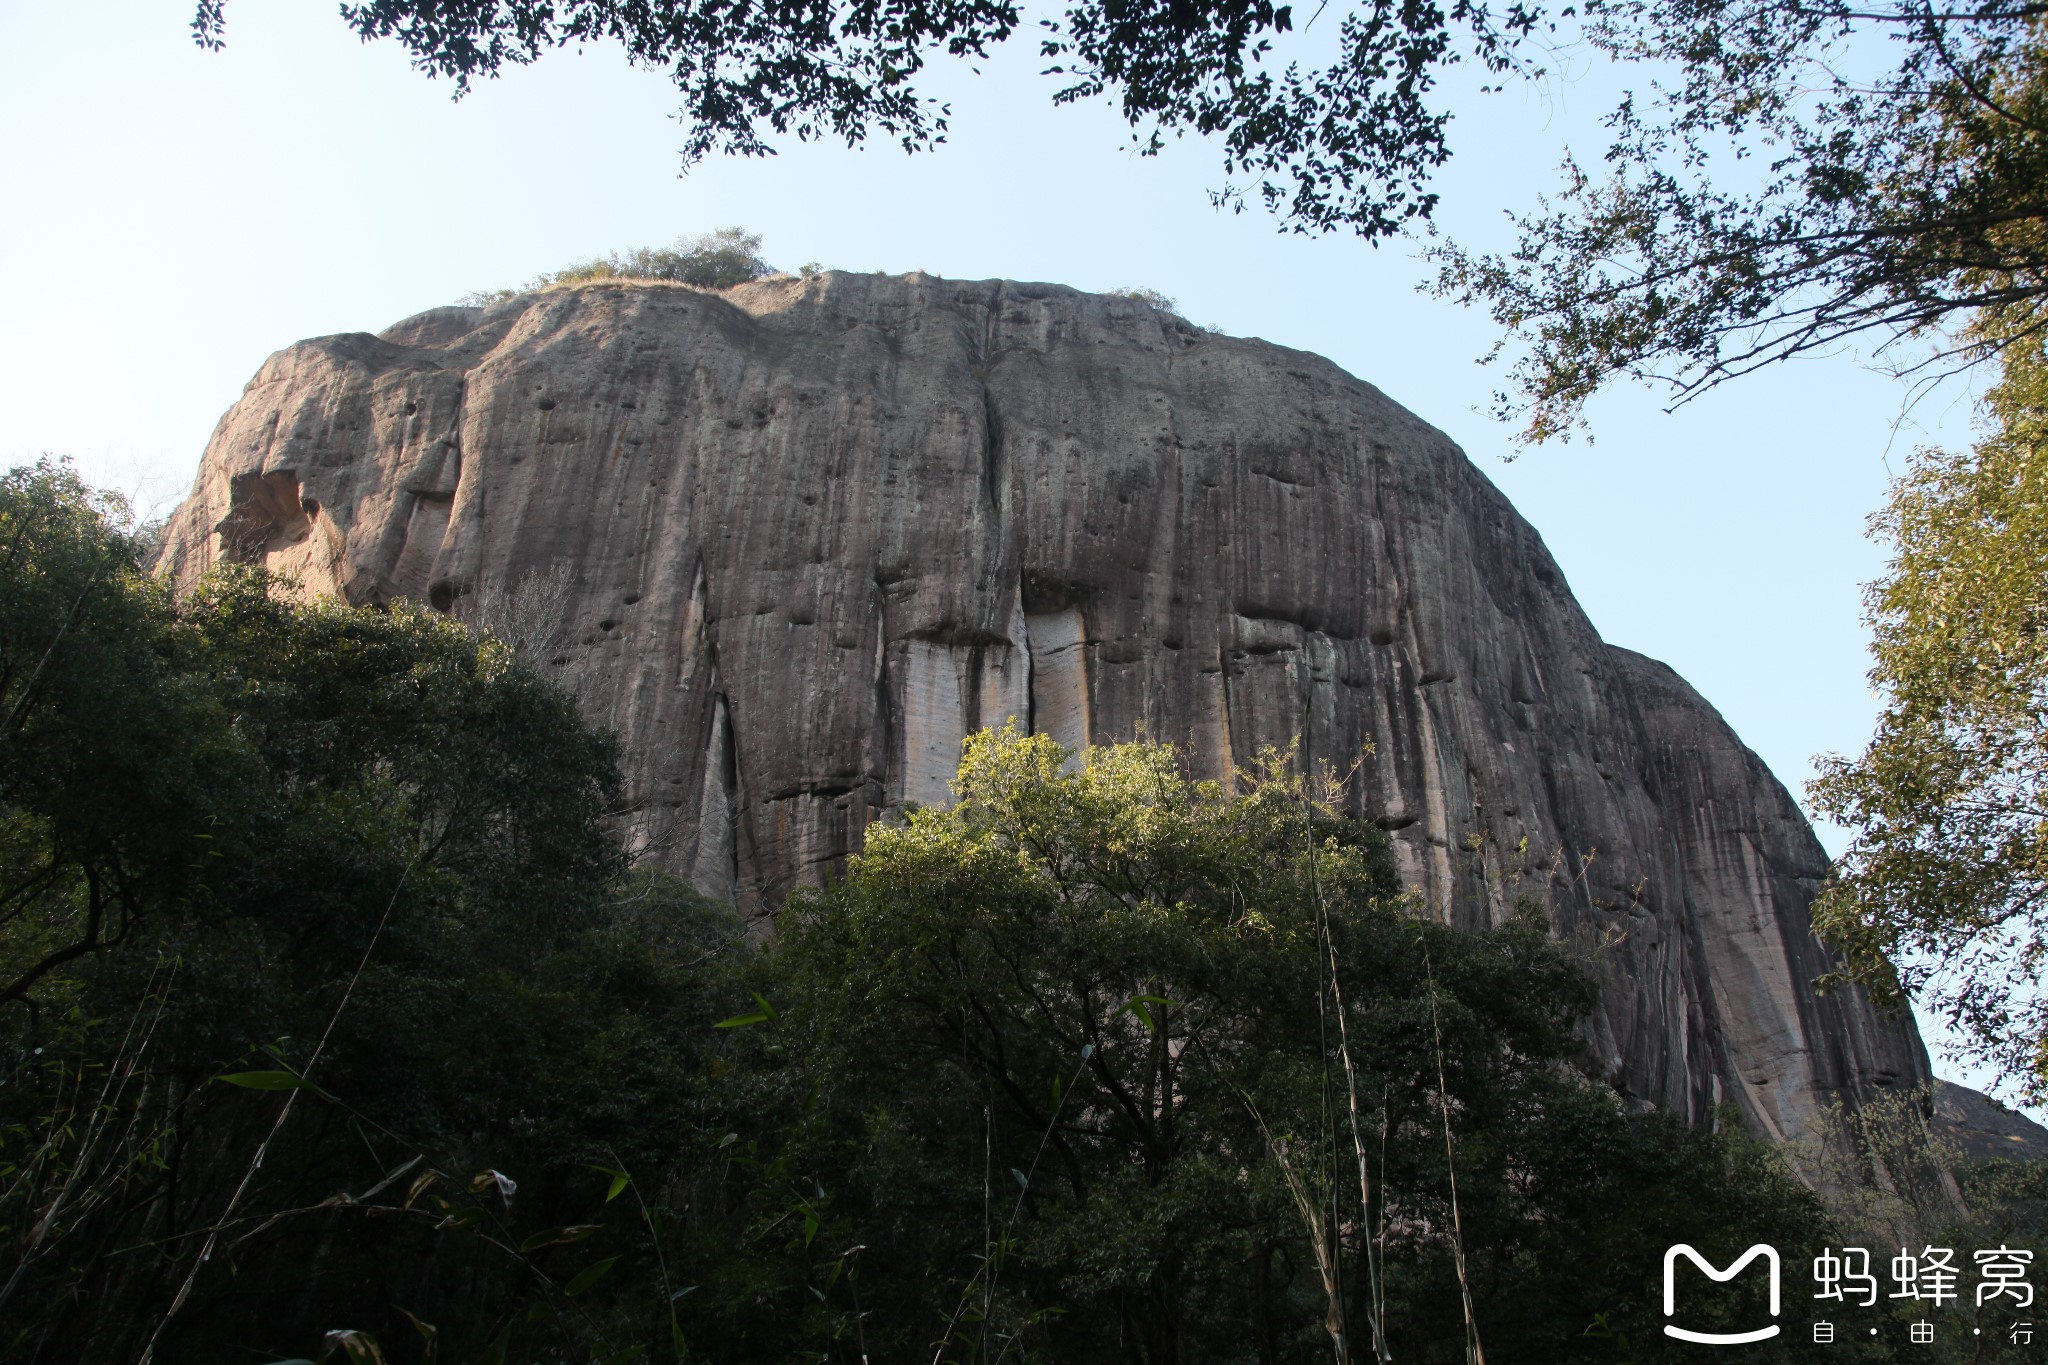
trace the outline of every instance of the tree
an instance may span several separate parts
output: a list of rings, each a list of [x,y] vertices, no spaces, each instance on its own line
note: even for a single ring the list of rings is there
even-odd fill
[[[46,466],[5,484],[7,697],[25,718],[10,731],[0,809],[12,895],[0,942],[11,972],[34,963],[33,990],[0,1010],[0,1354],[27,1359],[223,1358],[262,1340],[278,1356],[311,1355],[328,1329],[411,1335],[399,1307],[419,1310],[453,1358],[475,1359],[528,1307],[563,1350],[647,1333],[636,1303],[610,1322],[608,1294],[566,1304],[564,1287],[593,1245],[640,1262],[653,1225],[606,1203],[598,1165],[638,1170],[671,1153],[692,1119],[690,1077],[711,1011],[705,970],[738,934],[693,897],[648,877],[622,885],[623,861],[607,823],[617,784],[613,743],[583,726],[571,698],[491,637],[409,603],[385,612],[293,600],[256,569],[227,568],[176,605],[134,568],[104,508],[61,469]],[[94,881],[116,888],[114,929],[84,937]]]
[[[614,254],[539,277],[534,287],[609,279],[646,279],[688,284],[706,288],[726,289],[767,276],[774,270],[760,257],[761,237],[735,227],[680,240],[673,248],[638,248],[622,256]]]
[[[1544,53],[1582,41],[1608,60],[1641,66],[1650,84],[1611,112],[1604,173],[1568,157],[1559,197],[1518,218],[1520,244],[1507,254],[1440,247],[1438,291],[1487,308],[1524,345],[1501,411],[1527,414],[1526,436],[1539,440],[1571,430],[1590,394],[1619,375],[1669,381],[1680,401],[1761,364],[1854,340],[1878,346],[2042,296],[2048,118],[2038,6],[2018,0],[1881,0],[1592,0],[1582,4],[1356,1],[1319,34],[1274,0],[1072,0],[1058,17],[1039,20],[1038,52],[1062,83],[1054,102],[1113,98],[1143,153],[1190,132],[1220,141],[1226,179],[1213,198],[1235,209],[1257,200],[1297,232],[1354,231],[1371,242],[1428,225],[1439,200],[1431,179],[1452,152],[1441,80],[1450,67],[1473,63],[1493,82],[1542,77]],[[357,34],[399,41],[422,71],[466,84],[565,45],[611,39],[639,64],[667,71],[685,97],[686,164],[717,150],[762,156],[778,135],[860,142],[879,133],[914,151],[944,141],[951,110],[918,94],[917,79],[931,57],[979,60],[1025,23],[1013,0],[856,0],[772,12],[679,0],[505,0],[455,7],[412,0],[361,0],[342,9]],[[193,29],[204,46],[222,42],[225,0],[200,0]]]
[[[2048,600],[2048,364],[2040,331],[2032,330],[2003,348],[2003,377],[1987,397],[1990,431],[1970,452],[1920,451],[1873,524],[1895,547],[1887,572],[1866,594],[1875,661],[1871,676],[1886,702],[1873,739],[1860,758],[1827,760],[1809,791],[1817,808],[1859,831],[1815,909],[1819,931],[1848,950],[1850,972],[1884,999],[1921,995],[1972,1040],[1979,1053],[2038,1099],[2048,1094],[2048,1005],[2036,988],[2048,963]]]
[[[1469,1320],[1498,1351],[1555,1361],[1611,1358],[1612,1338],[1586,1334],[1598,1321],[1635,1336],[1655,1359],[1658,1258],[1672,1239],[1731,1255],[1758,1238],[1819,1242],[1818,1206],[1760,1151],[1733,1135],[1695,1134],[1658,1117],[1630,1119],[1614,1095],[1566,1067],[1592,987],[1534,918],[1471,935],[1419,918],[1398,892],[1384,832],[1340,817],[1275,760],[1228,792],[1185,777],[1170,747],[1131,743],[1071,755],[1048,739],[1007,732],[971,736],[956,784],[959,804],[874,830],[844,882],[787,906],[760,974],[757,1007],[735,1018],[734,1080],[752,1094],[774,1077],[783,1095],[744,1125],[758,1178],[747,1223],[785,1247],[779,1261],[725,1278],[723,1311],[749,1322],[729,1296],[802,1304],[804,1313],[723,1341],[724,1352],[762,1358],[827,1343],[830,1357],[986,1360],[1017,1351],[1068,1361],[1289,1360],[1364,1358],[1465,1361]]]
[[[1668,382],[1679,402],[1771,362],[1857,341],[1882,351],[1902,339],[1980,323],[1959,345],[1940,341],[1914,364],[1970,363],[2039,337],[2048,282],[2048,59],[2039,6],[2007,0],[1774,3],[1770,0],[1599,0],[1588,9],[1587,37],[1611,58],[1668,64],[1675,77],[1614,110],[1604,176],[1568,159],[1560,198],[1518,218],[1519,244],[1507,255],[1440,249],[1439,292],[1483,305],[1527,343],[1501,413],[1525,412],[1535,441],[1570,430],[1592,393],[1619,374]]]
[[[66,466],[47,460],[0,477],[0,1007],[34,1001],[47,974],[128,938],[165,894],[179,894],[248,817],[241,801],[250,766],[214,699],[175,667],[169,598],[141,569],[136,547],[123,527],[126,507],[85,487]]]
[[[1167,137],[1193,132],[1222,139],[1227,173],[1248,183],[1226,186],[1218,198],[1236,205],[1255,198],[1306,228],[1346,226],[1377,239],[1428,216],[1436,201],[1428,179],[1448,154],[1446,113],[1429,100],[1441,66],[1469,59],[1496,73],[1518,68],[1518,41],[1542,25],[1540,7],[1515,0],[1503,14],[1467,0],[1450,8],[1372,0],[1336,20],[1335,55],[1285,61],[1280,46],[1296,25],[1293,7],[1270,0],[1082,0],[1038,27],[1038,51],[1063,80],[1056,103],[1115,95],[1142,152],[1157,152]],[[978,61],[1026,22],[1015,0],[858,0],[770,10],[684,0],[510,0],[452,6],[420,0],[366,0],[343,6],[343,19],[364,39],[396,39],[423,72],[455,81],[456,90],[556,48],[593,41],[617,41],[636,64],[667,71],[684,97],[685,165],[717,151],[749,156],[772,153],[771,136],[862,142],[879,134],[915,151],[944,141],[951,109],[920,94],[915,82],[931,57]],[[226,0],[198,0],[193,28],[201,46],[224,42]]]

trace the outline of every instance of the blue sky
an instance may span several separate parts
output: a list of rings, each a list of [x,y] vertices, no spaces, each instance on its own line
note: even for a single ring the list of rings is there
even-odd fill
[[[1970,396],[1956,387],[1904,411],[1905,390],[1849,352],[1768,371],[1667,415],[1655,390],[1620,388],[1592,406],[1593,440],[1520,452],[1486,410],[1500,374],[1476,363],[1496,338],[1487,318],[1420,294],[1419,244],[1287,235],[1265,214],[1215,212],[1205,194],[1222,180],[1219,153],[1197,139],[1141,159],[1107,106],[1057,108],[1023,41],[983,68],[935,71],[932,86],[955,106],[950,143],[928,155],[812,144],[766,160],[712,162],[680,177],[671,88],[604,49],[557,55],[454,101],[389,45],[359,45],[325,3],[232,0],[224,52],[194,49],[180,0],[96,0],[91,6],[0,0],[10,42],[0,49],[0,117],[11,134],[0,157],[9,210],[0,217],[0,461],[66,452],[92,480],[124,488],[145,508],[166,508],[186,490],[211,428],[267,354],[305,335],[377,330],[410,313],[596,254],[737,223],[761,234],[771,262],[1159,289],[1195,321],[1326,355],[1452,435],[1541,532],[1606,639],[1668,661],[1694,684],[1797,793],[1816,753],[1860,748],[1873,717],[1859,595],[1883,558],[1862,533],[1891,473],[1916,444],[1968,440]],[[1616,76],[1565,53],[1561,76],[1494,95],[1454,94],[1456,159],[1442,180],[1444,228],[1467,243],[1504,245],[1504,215],[1552,187],[1566,145],[1595,156]]]

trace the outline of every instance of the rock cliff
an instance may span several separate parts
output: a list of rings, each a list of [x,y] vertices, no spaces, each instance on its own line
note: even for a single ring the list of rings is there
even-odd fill
[[[307,340],[271,357],[215,431],[194,490],[171,523],[163,564],[184,581],[221,559],[259,561],[359,603],[409,596],[459,611],[466,597],[554,574],[564,626],[547,657],[596,719],[621,733],[642,832],[669,866],[753,912],[829,873],[879,815],[903,802],[942,802],[963,734],[1008,717],[1074,745],[1146,734],[1182,745],[1196,767],[1221,777],[1271,744],[1358,769],[1347,799],[1393,834],[1408,878],[1442,919],[1479,926],[1531,895],[1604,966],[1595,1060],[1626,1093],[1697,1119],[1730,1100],[1765,1134],[1798,1130],[1825,1096],[1925,1083],[1926,1057],[1910,1024],[1808,986],[1827,966],[1806,910],[1827,860],[1795,804],[1708,704],[1664,665],[1601,642],[1536,534],[1447,438],[1329,361],[1262,342],[1210,335],[1142,302],[1044,285],[829,273],[714,292],[614,283],[525,295],[488,309],[436,308],[384,331]]]

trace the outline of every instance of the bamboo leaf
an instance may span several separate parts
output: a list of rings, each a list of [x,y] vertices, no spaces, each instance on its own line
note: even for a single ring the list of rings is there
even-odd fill
[[[430,1168],[416,1177],[409,1189],[402,1207],[409,1210],[417,1200],[434,1182],[442,1177],[442,1173]]]
[[[1122,1006],[1118,1012],[1131,1012],[1147,1029],[1157,1029],[1150,1007],[1170,1008],[1176,1003],[1168,999],[1155,995],[1140,995],[1133,998]]]
[[[224,1074],[214,1079],[219,1082],[257,1091],[284,1091],[313,1088],[310,1082],[288,1070],[263,1070]]]
[[[509,1321],[493,1340],[479,1359],[479,1365],[505,1365],[513,1324]]]
[[[421,1365],[435,1365],[438,1360],[438,1329],[436,1325],[424,1322],[411,1312],[400,1307],[399,1311],[405,1316],[424,1340],[424,1344],[421,1359]]]
[[[592,1287],[608,1273],[620,1257],[614,1256],[597,1262],[585,1268],[569,1281],[564,1290],[565,1296],[570,1297],[578,1296]]]
[[[524,1255],[549,1246],[571,1244],[585,1239],[599,1231],[599,1225],[572,1225],[543,1230],[530,1236],[521,1243],[520,1250]]]
[[[387,1360],[375,1338],[369,1334],[355,1330],[335,1330],[327,1332],[325,1336],[328,1352],[338,1347],[350,1362],[360,1365],[387,1365]]]

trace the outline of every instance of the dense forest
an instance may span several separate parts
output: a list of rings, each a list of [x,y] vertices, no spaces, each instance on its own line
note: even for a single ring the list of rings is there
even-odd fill
[[[500,637],[414,605],[358,610],[237,566],[178,599],[150,573],[150,535],[60,463],[0,479],[0,1356],[10,1361],[935,1361],[1658,1360],[1678,1346],[1659,1335],[1660,1255],[1683,1240],[1724,1265],[1753,1241],[1813,1249],[1874,1228],[2039,1229],[2043,1189],[2025,1169],[1984,1171],[1859,1203],[1870,1142],[1833,1168],[1753,1140],[1732,1120],[1698,1132],[1627,1103],[1576,1067],[1598,953],[1555,939],[1536,907],[1484,934],[1453,932],[1404,897],[1384,832],[1338,814],[1335,773],[1299,773],[1277,752],[1228,787],[1191,780],[1170,746],[1134,742],[1071,755],[1043,736],[984,731],[967,742],[952,803],[876,826],[846,873],[752,925],[624,851],[613,743]],[[1696,1326],[1746,1318],[1754,1286],[1688,1304]],[[1784,1350],[1888,1359],[1888,1341]]]

